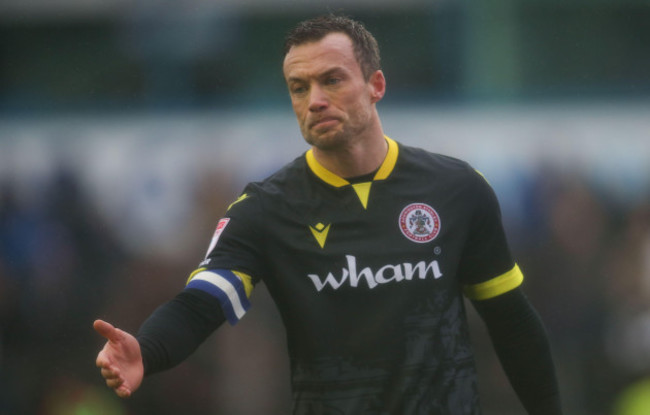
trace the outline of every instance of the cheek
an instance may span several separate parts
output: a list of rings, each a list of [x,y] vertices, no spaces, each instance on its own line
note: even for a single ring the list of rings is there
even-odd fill
[[[361,97],[357,95],[353,97],[348,102],[346,106],[349,110],[349,116],[358,120],[364,120],[369,117],[371,111],[371,105],[364,100],[365,97]]]
[[[292,101],[292,107],[295,114],[299,120],[303,119],[305,115],[305,106],[299,101],[294,101],[296,100]]]
[[[356,88],[348,93],[343,97],[341,102],[349,109],[358,112],[366,112],[366,107],[370,106],[369,98],[367,89],[363,88]]]

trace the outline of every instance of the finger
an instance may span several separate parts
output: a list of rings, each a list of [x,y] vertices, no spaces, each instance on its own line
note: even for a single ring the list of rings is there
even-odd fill
[[[108,342],[103,349],[98,353],[96,360],[96,366],[100,368],[114,368],[114,367],[111,360],[111,356],[109,352],[107,352],[107,348]]]
[[[120,377],[120,372],[109,368],[102,368],[101,371],[101,375],[106,379],[111,379],[115,378]]]
[[[116,389],[117,389],[123,385],[124,381],[124,379],[120,378],[114,378],[110,379],[106,379],[106,384],[109,388]]]
[[[125,386],[124,387],[123,385],[116,389],[115,388],[115,393],[121,398],[127,398],[131,396],[131,390]]]
[[[121,331],[117,329],[109,323],[102,320],[96,320],[93,324],[94,329],[103,337],[110,341],[117,341],[121,339]]]
[[[104,351],[101,351],[98,355],[96,359],[96,366],[100,368],[110,367],[110,362],[108,358],[105,355]]]

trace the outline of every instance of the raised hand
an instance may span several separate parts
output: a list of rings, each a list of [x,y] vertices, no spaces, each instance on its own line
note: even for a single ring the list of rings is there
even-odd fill
[[[144,371],[139,343],[131,334],[125,332],[102,320],[96,320],[93,325],[94,329],[107,340],[103,348],[99,353],[96,360],[96,364],[101,370],[101,375],[105,378],[107,386],[113,389],[119,397],[124,398],[129,397],[140,385],[144,376]]]

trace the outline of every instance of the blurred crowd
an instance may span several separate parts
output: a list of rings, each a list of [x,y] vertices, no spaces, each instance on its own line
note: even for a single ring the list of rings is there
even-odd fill
[[[234,414],[283,414],[288,412],[289,380],[284,334],[278,315],[264,287],[257,288],[253,298],[254,308],[237,327],[221,327],[188,361],[166,373],[151,376],[131,399],[121,401],[105,387],[93,360],[104,342],[91,328],[93,320],[101,317],[133,333],[154,308],[180,291],[188,274],[200,261],[214,224],[238,190],[217,171],[199,182],[191,192],[193,211],[183,233],[176,236],[181,255],[139,254],[129,250],[97,211],[74,173],[62,167],[37,197],[26,200],[11,182],[0,184],[0,415],[39,415]],[[567,413],[597,415],[637,415],[650,413],[647,402],[650,374],[650,202],[645,200],[625,205],[590,184],[589,178],[579,174],[559,174],[540,169],[525,191],[525,226],[512,226],[505,220],[515,255],[526,277],[525,290],[547,325],[555,355]],[[470,308],[486,415],[523,414],[489,346],[484,329]]]
[[[554,351],[566,413],[598,415],[638,415],[650,413],[647,398],[648,389],[632,394],[640,383],[650,379],[650,343],[648,339],[650,325],[642,326],[639,321],[647,321],[650,309],[650,201],[641,199],[634,203],[623,203],[597,187],[583,174],[560,174],[543,170],[527,191],[525,226],[510,233],[514,252],[526,278],[524,289],[545,322]],[[486,391],[486,395],[499,409],[500,401],[496,397],[503,399],[504,385],[487,384],[500,390]],[[482,373],[483,378],[491,379],[492,374]],[[503,412],[493,409],[495,415]]]

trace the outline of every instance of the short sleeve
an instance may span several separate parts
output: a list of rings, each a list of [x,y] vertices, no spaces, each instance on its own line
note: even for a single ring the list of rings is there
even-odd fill
[[[497,296],[513,289],[520,285],[524,278],[512,257],[503,226],[499,204],[496,196],[490,185],[479,172],[474,171],[471,178],[473,182],[471,187],[473,206],[467,239],[463,249],[459,266],[459,276],[465,294],[468,298],[481,300]]]
[[[204,269],[227,269],[242,272],[251,276],[253,285],[258,282],[264,271],[263,259],[264,233],[263,220],[259,202],[259,197],[249,185],[239,197],[231,204],[223,218],[218,222],[204,261],[199,265]]]
[[[247,188],[229,207],[225,216],[218,221],[204,260],[198,269],[193,272],[188,279],[186,289],[202,291],[217,299],[227,320],[232,324],[236,324],[243,316],[250,307],[249,299],[254,286],[258,282],[263,271],[262,249],[264,236],[264,230],[259,224],[261,214],[259,210],[257,196]]]

